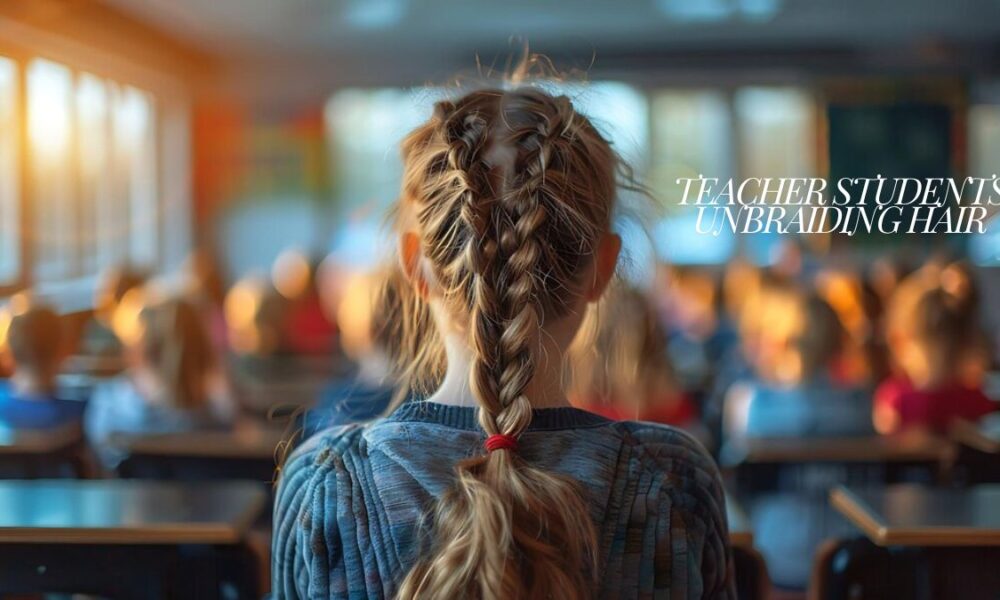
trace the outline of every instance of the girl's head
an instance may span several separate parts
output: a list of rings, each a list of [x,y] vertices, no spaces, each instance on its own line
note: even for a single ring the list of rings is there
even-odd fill
[[[215,253],[207,247],[198,248],[188,256],[184,265],[184,274],[186,291],[193,297],[209,303],[214,306],[222,306],[225,296],[225,280],[219,260]]]
[[[125,266],[119,266],[108,271],[102,276],[102,280],[95,294],[95,314],[97,318],[109,325],[119,305],[129,292],[142,287],[147,281],[146,274],[133,268]]]
[[[813,293],[803,294],[796,307],[796,322],[793,327],[785,363],[778,373],[786,382],[798,383],[829,373],[844,351],[848,335],[836,310],[820,295]]]
[[[178,297],[148,302],[138,314],[138,334],[134,347],[130,348],[137,369],[152,376],[167,402],[178,408],[195,409],[206,406],[209,400],[208,390],[210,378],[215,374],[216,362],[211,343],[202,318],[193,304]]]
[[[46,393],[53,391],[63,356],[64,329],[60,316],[49,306],[30,300],[26,296],[18,295],[13,298],[0,317],[0,329],[5,329],[6,333],[0,336],[0,356],[11,370],[34,391]]]
[[[621,240],[610,232],[619,163],[616,154],[587,118],[577,113],[569,99],[531,88],[507,91],[490,89],[471,92],[456,100],[439,102],[431,119],[403,141],[404,179],[399,215],[402,264],[418,296],[428,304],[447,351],[448,371],[466,368],[485,434],[515,439],[530,425],[533,405],[550,401],[556,392],[540,383],[539,372],[556,373],[557,389],[562,356],[579,327],[588,302],[596,302],[613,273]],[[403,596],[505,598],[587,596],[592,587],[595,535],[576,482],[531,467],[513,450],[500,448],[459,464],[455,489],[443,495],[436,510],[436,545],[404,581]]]
[[[636,288],[621,285],[608,292],[602,301],[600,310],[591,311],[571,347],[570,358],[570,394],[588,401],[609,400],[635,413],[638,419],[657,402],[676,397],[677,388],[667,348],[667,335],[649,298]]]
[[[337,321],[342,324],[340,331],[340,342],[347,358],[357,361],[363,360],[366,355],[377,354],[397,360],[401,353],[400,345],[403,334],[399,322],[400,315],[404,310],[401,293],[408,286],[397,265],[386,265],[372,272],[351,276],[344,287],[341,300],[337,308]]]
[[[266,357],[280,350],[285,325],[288,301],[276,291],[268,280],[260,277],[248,276],[235,284],[226,295],[224,303],[228,341],[234,351],[242,355]]]
[[[887,322],[887,341],[896,365],[917,387],[931,387],[957,382],[977,384],[986,359],[985,344],[978,322],[978,294],[970,272],[962,265],[954,263],[943,267],[927,267],[913,274],[899,286],[891,304]]]

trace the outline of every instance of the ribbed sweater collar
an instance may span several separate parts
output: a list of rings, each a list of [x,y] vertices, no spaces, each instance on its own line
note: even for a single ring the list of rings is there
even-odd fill
[[[475,431],[480,429],[477,415],[478,409],[474,407],[448,405],[434,402],[411,400],[402,404],[387,420],[398,422],[418,422],[436,424],[452,428]],[[533,417],[528,431],[573,429],[600,426],[612,422],[602,416],[572,407],[559,407],[537,409],[533,410]]]

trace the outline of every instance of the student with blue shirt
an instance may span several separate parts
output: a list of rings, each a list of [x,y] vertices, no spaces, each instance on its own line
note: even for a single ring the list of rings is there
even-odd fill
[[[87,436],[105,467],[114,468],[124,457],[123,451],[115,445],[115,435],[168,433],[208,429],[223,429],[231,426],[235,411],[225,380],[219,369],[218,360],[201,316],[193,304],[179,297],[152,298],[147,296],[137,314],[130,318],[123,316],[116,320],[125,346],[128,368],[123,376],[104,381],[95,388],[87,412],[85,425]]]
[[[734,598],[725,505],[719,472],[704,448],[685,433],[666,425],[611,420],[570,406],[563,389],[563,359],[588,306],[597,301],[614,273],[621,241],[610,229],[620,170],[615,152],[587,118],[576,112],[570,100],[531,86],[510,90],[482,89],[436,105],[434,116],[403,141],[404,180],[398,215],[400,260],[419,303],[431,317],[437,338],[421,338],[407,364],[407,389],[430,393],[426,400],[405,402],[386,419],[324,431],[301,446],[283,468],[274,513],[272,591],[277,598],[392,598],[479,599],[617,597]],[[443,380],[419,365],[446,364]]]
[[[60,316],[50,307],[19,294],[11,300],[0,320],[6,322],[6,328],[0,323],[0,330],[6,329],[6,335],[0,335],[0,358],[13,373],[9,381],[0,383],[0,425],[13,429],[49,429],[79,423],[83,412],[84,402],[58,398],[56,380],[64,355],[63,325]]]

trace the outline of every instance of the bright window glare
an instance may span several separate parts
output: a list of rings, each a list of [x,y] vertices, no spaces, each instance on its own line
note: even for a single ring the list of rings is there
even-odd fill
[[[678,178],[703,176],[723,178],[730,177],[734,170],[733,162],[731,113],[725,94],[715,90],[670,90],[657,93],[652,99],[652,162],[649,173],[649,183],[667,215],[654,231],[655,248],[660,259],[676,264],[714,264],[723,262],[732,256],[736,246],[734,236],[724,232],[717,237],[697,234],[695,227],[697,212],[680,206],[683,188],[675,183]]]
[[[619,153],[628,164],[640,170],[647,159],[649,142],[649,115],[648,103],[644,95],[634,88],[625,84],[616,82],[594,82],[580,87],[575,94],[571,88],[565,92],[572,99],[577,110],[591,119],[595,126]]]
[[[30,64],[27,74],[28,96],[28,129],[33,151],[42,159],[62,160],[68,150],[70,137],[71,110],[70,105],[72,80],[70,70],[64,66],[45,60],[35,60]]]
[[[27,70],[28,135],[33,179],[33,232],[35,251],[34,273],[41,280],[52,281],[68,277],[71,273],[71,260],[75,258],[73,248],[76,238],[72,212],[66,205],[74,196],[70,142],[72,114],[72,76],[68,67],[40,59],[31,62]]]
[[[80,257],[85,271],[96,272],[102,264],[100,246],[112,237],[114,231],[104,230],[104,225],[112,218],[110,202],[111,187],[108,175],[110,163],[110,118],[108,86],[102,79],[84,72],[78,79],[76,94],[77,159],[79,167],[79,189],[81,194],[79,231],[81,235]],[[103,264],[110,263],[110,256],[105,252]]]

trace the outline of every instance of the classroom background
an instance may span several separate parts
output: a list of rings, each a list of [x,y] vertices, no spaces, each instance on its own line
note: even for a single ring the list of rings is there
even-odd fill
[[[400,284],[390,210],[400,195],[400,140],[459,86],[500,80],[526,52],[539,53],[536,84],[569,97],[623,156],[649,194],[624,192],[615,227],[625,242],[618,280],[570,354],[566,388],[575,404],[611,418],[658,421],[684,428],[710,449],[725,477],[737,585],[741,598],[997,598],[1000,538],[1000,219],[989,213],[985,234],[697,235],[695,207],[680,205],[682,177],[995,177],[1000,169],[1000,7],[995,0],[888,0],[672,0],[564,2],[413,0],[9,0],[0,4],[0,597],[76,593],[113,598],[262,598],[269,590],[270,505],[283,457],[312,433],[332,425],[370,420],[417,395],[398,386],[389,291]]]

